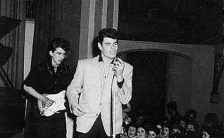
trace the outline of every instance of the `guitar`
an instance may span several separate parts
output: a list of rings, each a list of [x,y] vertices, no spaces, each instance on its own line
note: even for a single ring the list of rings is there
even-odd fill
[[[57,111],[63,110],[67,109],[66,108],[64,104],[65,102],[65,90],[62,91],[56,94],[50,94],[45,97],[49,97],[47,98],[52,99],[54,101],[52,105],[48,107],[43,107],[42,101],[38,100],[38,106],[41,116],[45,116],[47,117],[51,116],[56,113],[60,113]]]

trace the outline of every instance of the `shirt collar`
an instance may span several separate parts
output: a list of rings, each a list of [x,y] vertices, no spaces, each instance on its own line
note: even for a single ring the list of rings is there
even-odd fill
[[[103,59],[100,53],[99,55],[99,60],[97,61],[102,62],[103,62]]]
[[[103,62],[103,59],[101,54],[99,54],[99,58],[98,62]],[[111,62],[110,64],[114,64],[113,63],[115,59],[115,57]]]
[[[54,68],[51,62],[51,59],[48,59],[47,62],[47,64],[50,70],[54,72]],[[57,68],[57,72],[61,71],[63,69],[62,65],[63,67],[63,63],[61,63]]]

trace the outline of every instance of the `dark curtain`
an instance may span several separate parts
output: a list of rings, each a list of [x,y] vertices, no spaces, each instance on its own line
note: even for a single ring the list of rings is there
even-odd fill
[[[36,8],[35,10],[36,14],[35,19],[35,28],[34,35],[33,48],[31,66],[31,68],[40,63],[46,60],[47,53],[47,49],[49,42],[53,40],[55,36],[55,32],[57,24],[56,22],[56,18],[57,10],[56,4],[58,0],[34,0],[34,3]]]
[[[56,37],[61,37],[66,39],[70,42],[72,47],[68,59],[66,59],[66,64],[68,64],[71,68],[75,68],[75,66],[77,62],[79,51],[79,43],[80,31],[81,9],[81,0],[34,0],[35,10],[35,26],[33,46],[31,65],[31,68],[38,64],[42,62],[46,59],[47,51],[48,44]]]
[[[33,45],[32,54],[31,65],[31,69],[37,65],[38,64],[46,60],[48,44],[53,40],[55,36],[56,24],[56,4],[58,0],[34,0],[35,10],[35,25],[34,32]],[[25,132],[25,134],[27,138],[31,137],[35,137],[33,136],[32,121],[32,103],[30,99],[28,102],[27,112],[28,120],[27,128]]]
[[[15,28],[2,38],[1,39],[0,43],[4,45],[2,46],[10,47],[14,50],[8,61],[3,65],[3,69],[4,69],[9,79],[15,87],[16,88],[21,88],[21,85],[23,81],[24,61],[24,53],[25,33],[25,0],[0,0],[0,6],[1,4],[0,11],[0,15],[12,18],[21,20],[21,21],[20,25]],[[4,80],[5,79],[0,78],[0,85],[4,87],[7,86]]]

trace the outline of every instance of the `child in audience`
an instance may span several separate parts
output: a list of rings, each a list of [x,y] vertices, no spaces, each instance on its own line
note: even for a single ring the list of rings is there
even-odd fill
[[[147,138],[147,132],[146,127],[145,127],[142,125],[138,127],[137,130],[137,137],[135,138]]]
[[[134,123],[130,123],[127,130],[127,134],[128,138],[136,138],[137,131],[136,127]]]

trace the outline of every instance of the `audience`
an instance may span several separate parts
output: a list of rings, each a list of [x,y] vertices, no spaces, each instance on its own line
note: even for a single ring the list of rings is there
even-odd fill
[[[123,120],[127,122],[125,123],[124,124],[124,131],[122,135],[121,134],[121,138],[224,138],[224,129],[220,126],[218,115],[215,113],[207,113],[204,117],[204,122],[199,125],[196,119],[197,115],[197,111],[193,109],[190,109],[185,112],[184,116],[182,116],[178,113],[177,109],[177,105],[175,101],[172,101],[167,104],[167,110],[169,114],[169,117],[165,117],[163,120],[159,120],[156,122],[149,117],[140,109],[141,111],[140,112],[136,111],[136,115],[132,117],[126,115],[125,118],[129,118],[128,124],[126,119]]]

